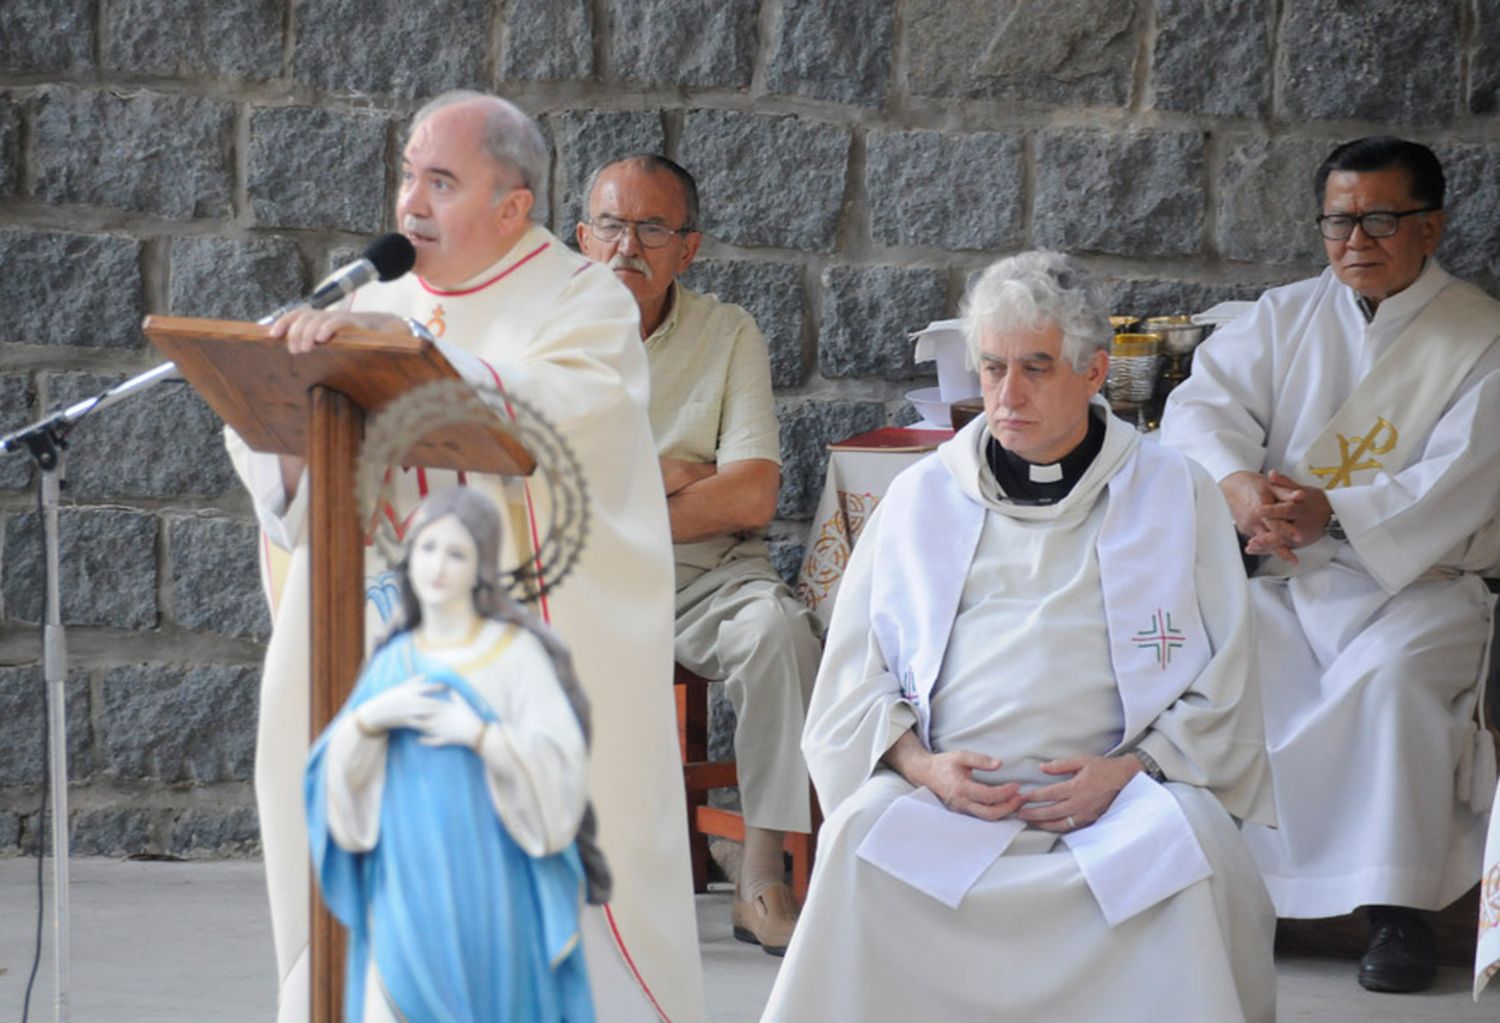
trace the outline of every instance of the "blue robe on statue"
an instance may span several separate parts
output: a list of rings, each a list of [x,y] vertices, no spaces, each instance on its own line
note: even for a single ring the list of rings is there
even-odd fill
[[[381,983],[402,1018],[413,1021],[492,1021],[590,1023],[595,1018],[578,931],[584,874],[575,843],[545,857],[532,857],[516,844],[495,811],[481,759],[467,747],[426,747],[412,729],[390,731],[377,842],[369,852],[349,853],[334,842],[328,829],[325,758],[330,734],[326,730],[311,751],[305,786],[312,859],[325,903],[349,931],[345,997],[345,1021],[361,1021],[369,958],[373,954]],[[455,671],[419,654],[408,632],[381,647],[363,671],[339,718],[374,696],[418,674],[450,689],[449,698],[463,698],[484,721],[497,720],[487,702]]]

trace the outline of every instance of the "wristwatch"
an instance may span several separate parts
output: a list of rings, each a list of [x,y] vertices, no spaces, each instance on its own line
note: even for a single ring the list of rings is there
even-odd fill
[[[410,333],[414,337],[432,344],[436,344],[437,339],[424,324],[412,317],[405,317],[405,321]]]
[[[1342,542],[1347,540],[1347,534],[1337,514],[1332,512],[1325,526],[1325,533],[1335,540]]]
[[[1154,781],[1161,783],[1166,781],[1165,775],[1159,765],[1151,755],[1143,750],[1137,748],[1129,751],[1129,755],[1135,757],[1140,763],[1144,773]]]

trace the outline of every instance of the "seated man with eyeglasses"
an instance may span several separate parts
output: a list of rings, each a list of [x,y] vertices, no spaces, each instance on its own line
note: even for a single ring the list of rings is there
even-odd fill
[[[1266,556],[1251,581],[1258,619],[1259,669],[1279,827],[1244,829],[1281,917],[1329,917],[1368,907],[1369,943],[1358,978],[1370,991],[1405,992],[1427,988],[1435,972],[1431,916],[1477,882],[1495,772],[1492,742],[1475,716],[1491,633],[1491,599],[1479,574],[1496,565],[1500,534],[1494,527],[1500,491],[1500,303],[1446,273],[1433,258],[1444,226],[1444,174],[1435,154],[1422,145],[1388,136],[1348,142],[1331,152],[1314,177],[1320,229],[1331,266],[1319,277],[1268,291],[1247,315],[1221,329],[1195,353],[1191,377],[1168,399],[1163,440],[1201,462],[1218,481],[1249,554]]]
[[[783,873],[784,832],[809,830],[809,780],[799,746],[806,707],[822,650],[814,618],[788,590],[770,563],[763,533],[775,512],[780,479],[779,427],[774,413],[767,346],[751,317],[743,308],[691,291],[675,280],[693,261],[700,244],[697,186],[688,171],[661,155],[631,155],[595,170],[587,186],[588,218],[576,231],[583,254],[608,265],[636,298],[651,377],[650,418],[667,497],[677,572],[675,656],[680,664],[705,678],[722,681],[737,715],[734,742],[747,839],[732,915],[735,935],[779,957],[790,939],[797,910]]]

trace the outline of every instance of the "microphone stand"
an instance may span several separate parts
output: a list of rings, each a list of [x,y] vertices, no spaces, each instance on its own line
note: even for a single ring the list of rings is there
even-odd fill
[[[64,484],[64,458],[68,433],[85,415],[131,396],[159,382],[176,377],[176,366],[169,361],[59,412],[53,413],[0,439],[0,453],[25,449],[39,469],[39,503],[45,546],[46,613],[43,628],[43,654],[48,714],[51,833],[53,854],[53,915],[55,974],[54,1021],[65,1023],[68,1018],[70,935],[69,930],[70,906],[67,735],[65,715],[67,663],[65,633],[60,614],[60,570],[58,516],[59,494]]]
[[[67,763],[65,713],[66,643],[60,612],[57,512],[67,434],[83,417],[170,378],[179,378],[174,364],[168,361],[96,395],[0,438],[0,455],[23,448],[29,452],[39,468],[40,505],[46,550],[47,611],[43,629],[44,671],[48,697],[52,832],[54,859],[54,923],[56,986],[53,1017],[59,1023],[67,1021],[69,934]],[[257,321],[266,326],[286,312],[304,305],[319,310],[344,298],[372,279],[390,280],[408,273],[416,256],[409,242],[395,234],[384,236],[368,247],[360,260],[325,279],[308,298],[283,306]]]

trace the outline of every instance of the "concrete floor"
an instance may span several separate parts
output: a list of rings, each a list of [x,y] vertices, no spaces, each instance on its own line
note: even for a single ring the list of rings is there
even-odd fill
[[[263,1023],[274,1019],[274,970],[262,871],[259,862],[167,863],[80,859],[71,864],[72,935],[70,1020],[82,1023]],[[1500,1018],[1500,991],[1490,991],[1478,1005],[1470,1000],[1468,976],[1461,970],[1444,969],[1434,990],[1421,996],[1376,996],[1356,987],[1352,963],[1293,958],[1280,963],[1279,1020],[1325,1023],[1493,1022]],[[779,961],[731,937],[728,892],[712,892],[697,899],[710,1022],[754,1023],[771,987]],[[32,952],[36,914],[35,860],[0,860],[0,1020],[19,1020]],[[31,1004],[31,1021],[53,1020],[50,928]]]

